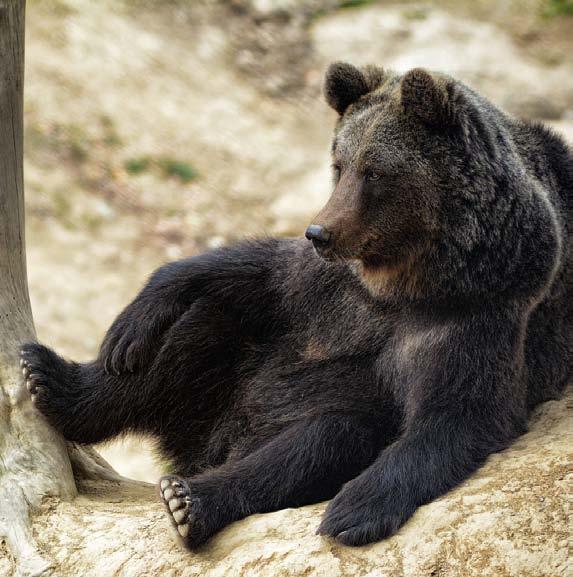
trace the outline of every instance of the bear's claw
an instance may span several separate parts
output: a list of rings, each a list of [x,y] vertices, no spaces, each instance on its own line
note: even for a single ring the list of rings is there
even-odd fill
[[[23,343],[20,353],[20,367],[33,404],[49,421],[52,426],[60,431],[70,440],[75,440],[70,437],[67,425],[73,417],[73,412],[77,403],[76,373],[74,368],[50,349],[36,342]]]
[[[38,389],[38,385],[37,381],[38,379],[38,375],[31,372],[31,367],[29,361],[21,357],[20,362],[21,370],[24,378],[26,382],[26,386],[31,395],[35,395]]]
[[[21,351],[20,365],[23,376],[26,382],[26,386],[29,392],[32,396],[32,401],[36,404],[37,397],[42,385],[50,378],[48,371],[44,367],[41,360],[32,347],[29,347]]]

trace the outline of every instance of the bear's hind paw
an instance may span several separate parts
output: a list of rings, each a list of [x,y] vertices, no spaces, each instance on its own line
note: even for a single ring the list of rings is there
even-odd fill
[[[174,476],[166,476],[161,479],[160,484],[160,495],[172,524],[175,528],[186,546],[190,546],[186,540],[189,535],[191,523],[189,514],[191,502],[191,492],[189,486],[182,478]]]
[[[58,407],[63,400],[67,400],[67,393],[70,386],[71,375],[66,362],[48,348],[37,343],[25,343],[20,352],[20,365],[27,388],[31,395],[34,405],[42,411],[47,417],[55,417],[54,411],[62,407]],[[57,425],[54,421],[52,424]]]

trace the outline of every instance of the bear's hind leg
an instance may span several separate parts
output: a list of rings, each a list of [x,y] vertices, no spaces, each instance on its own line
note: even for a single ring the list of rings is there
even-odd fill
[[[148,430],[157,437],[162,457],[169,461],[178,474],[191,475],[199,468],[220,465],[227,457],[223,446],[219,455],[207,454],[213,428],[231,404],[237,387],[238,374],[237,367],[243,334],[239,325],[224,311],[208,298],[199,298],[165,334],[162,345],[145,377],[144,387],[148,397],[145,409]]]
[[[195,435],[208,436],[209,431],[208,422],[217,418],[222,409],[223,399],[228,395],[234,382],[231,376],[234,359],[233,346],[237,345],[241,333],[224,312],[204,297],[196,301],[165,334],[160,340],[159,352],[152,359],[146,359],[149,369],[132,373],[108,374],[101,359],[88,363],[68,362],[49,348],[37,343],[28,343],[22,346],[21,355],[22,369],[35,405],[68,440],[83,444],[98,443],[125,432],[139,432],[152,434],[158,437],[166,457],[176,463],[179,471],[194,469],[189,452],[189,444],[181,433],[182,426],[188,431],[192,427]]]
[[[239,460],[230,462],[194,477],[165,476],[160,480],[159,491],[170,521],[186,547],[193,549],[204,543],[215,533],[230,523],[255,513],[260,513],[317,502],[333,497],[343,484],[358,474],[374,460],[384,440],[377,426],[369,418],[361,416],[325,415],[306,419],[294,424],[254,452]]]
[[[68,440],[83,444],[91,444],[100,442],[115,436],[125,431],[136,428],[137,402],[138,390],[133,376],[117,377],[107,375],[101,366],[95,363],[81,364],[67,361],[47,347],[37,343],[27,343],[22,346],[20,363],[34,404],[48,420],[52,426],[61,432]]]

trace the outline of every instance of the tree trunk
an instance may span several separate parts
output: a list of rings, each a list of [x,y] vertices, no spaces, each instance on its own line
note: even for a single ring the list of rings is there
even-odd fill
[[[14,557],[20,575],[40,575],[49,569],[51,562],[41,556],[31,531],[30,510],[37,510],[45,496],[56,496],[69,500],[77,494],[71,463],[82,477],[117,479],[121,478],[93,451],[66,445],[62,437],[52,430],[32,405],[19,368],[19,344],[35,339],[35,333],[28,292],[24,232],[23,147],[24,17],[26,0],[0,0],[0,537],[5,540]]]
[[[21,574],[39,574],[50,564],[40,556],[30,530],[29,507],[37,507],[44,495],[56,495],[70,499],[76,491],[69,459],[63,439],[56,435],[33,410],[19,368],[18,347],[21,342],[34,339],[35,335],[27,286],[24,234],[23,159],[23,83],[24,61],[24,0],[0,0],[0,479],[0,536],[4,536],[19,565]]]

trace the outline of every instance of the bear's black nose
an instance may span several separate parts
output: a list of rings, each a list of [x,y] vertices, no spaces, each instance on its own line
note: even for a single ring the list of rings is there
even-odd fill
[[[306,230],[305,234],[306,238],[312,241],[314,245],[326,246],[330,240],[331,234],[328,230],[320,225],[311,224]]]

